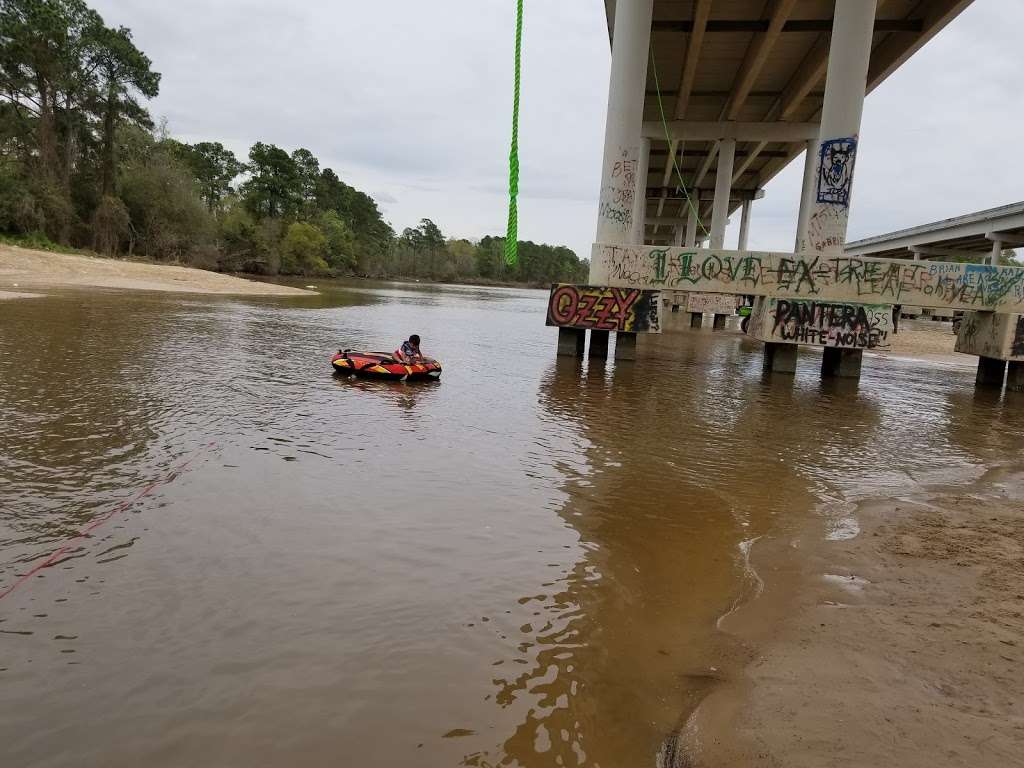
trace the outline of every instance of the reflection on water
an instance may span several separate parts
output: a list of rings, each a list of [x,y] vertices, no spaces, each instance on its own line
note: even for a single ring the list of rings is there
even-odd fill
[[[301,299],[232,300],[107,293],[68,293],[0,306],[0,591],[87,524],[156,481],[197,448],[213,443],[189,468],[130,504],[80,546],[0,602],[0,753],[10,765],[302,764],[307,765],[653,765],[655,752],[718,680],[736,674],[745,654],[714,629],[717,618],[754,589],[740,545],[796,528],[811,515],[823,514],[841,528],[852,500],[971,476],[1021,450],[1022,398],[975,393],[969,365],[870,358],[860,385],[817,378],[813,354],[795,378],[762,378],[759,347],[734,334],[686,333],[647,339],[636,364],[556,362],[553,332],[543,326],[544,293],[520,290],[360,284]],[[441,383],[370,382],[332,377],[328,360],[337,347],[391,347],[414,331],[446,366]]]

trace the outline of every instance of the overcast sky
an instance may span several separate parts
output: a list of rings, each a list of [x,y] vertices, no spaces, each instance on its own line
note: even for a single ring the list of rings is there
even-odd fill
[[[109,25],[126,25],[162,75],[160,96],[150,104],[153,115],[166,118],[171,135],[186,141],[220,140],[243,158],[254,141],[271,142],[290,150],[305,146],[345,180],[373,196],[396,231],[431,217],[446,235],[471,238],[504,233],[511,104],[514,0],[381,0],[374,2],[235,0],[91,0]],[[1024,2],[978,0],[869,97],[865,105],[848,240],[1024,199],[1024,154],[1005,150],[1021,146],[1023,48],[1017,38],[1024,16]],[[520,136],[520,238],[569,246],[586,257],[594,235],[610,54],[601,0],[526,0]],[[802,158],[780,173],[753,207],[750,248],[792,250]],[[726,247],[735,247],[739,216],[734,216]]]

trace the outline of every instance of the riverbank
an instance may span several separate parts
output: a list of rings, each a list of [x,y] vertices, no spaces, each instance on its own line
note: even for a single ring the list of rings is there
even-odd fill
[[[260,282],[189,267],[119,260],[91,256],[50,252],[0,244],[0,299],[26,298],[50,288],[69,287],[85,287],[206,294],[265,296],[292,296],[311,295],[311,291],[269,283]]]
[[[765,582],[763,595],[723,621],[721,627],[751,648],[751,661],[745,673],[710,696],[689,722],[683,737],[690,765],[717,768],[741,766],[808,768],[824,766],[1003,766],[1023,764],[1024,714],[1019,692],[1024,689],[1024,557],[1024,475],[995,470],[969,486],[861,504],[856,513],[861,533],[850,540],[826,540],[820,527],[755,545],[752,563]]]

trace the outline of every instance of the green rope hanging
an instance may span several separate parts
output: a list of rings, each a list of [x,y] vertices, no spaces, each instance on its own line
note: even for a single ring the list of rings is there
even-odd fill
[[[518,150],[518,127],[520,92],[520,77],[521,43],[523,16],[523,0],[517,0],[517,16],[515,42],[513,115],[511,146],[509,157],[509,201],[508,222],[505,243],[505,261],[510,266],[517,264],[518,254],[517,200],[519,171]]]

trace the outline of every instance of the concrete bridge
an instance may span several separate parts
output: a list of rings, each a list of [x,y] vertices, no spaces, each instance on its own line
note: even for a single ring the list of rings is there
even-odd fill
[[[559,326],[559,354],[582,355],[589,329],[591,356],[607,355],[609,331],[616,332],[615,357],[628,360],[635,356],[637,333],[661,332],[659,291],[667,290],[756,296],[748,332],[765,343],[765,370],[793,373],[800,345],[824,347],[823,375],[859,376],[863,350],[886,345],[894,305],[917,305],[971,311],[970,335],[959,338],[958,350],[980,355],[979,380],[990,381],[992,370],[1012,360],[1012,384],[1024,359],[1024,326],[1019,346],[1013,347],[1020,312],[1024,311],[1024,269],[991,265],[890,259],[844,252],[864,97],[969,5],[971,0],[727,0],[606,0],[612,58],[597,228],[588,286],[553,290],[547,323]],[[768,180],[802,153],[805,162],[794,253],[747,251],[751,208]],[[741,212],[738,251],[723,250],[727,219],[738,208]]]

